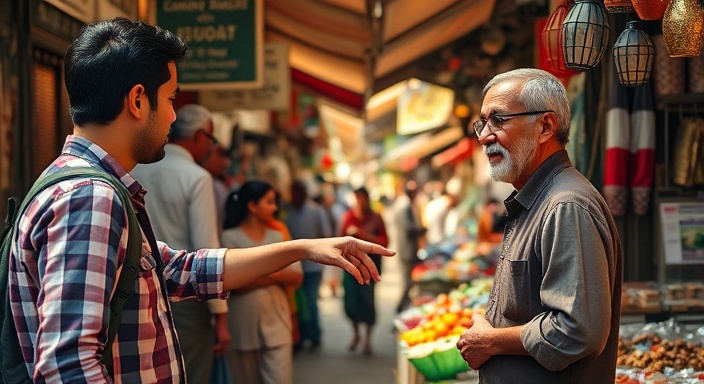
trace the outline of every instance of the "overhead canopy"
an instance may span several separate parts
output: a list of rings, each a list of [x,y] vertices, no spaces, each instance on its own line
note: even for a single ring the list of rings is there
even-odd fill
[[[463,136],[463,131],[461,127],[452,126],[435,133],[427,132],[414,136],[414,137],[388,152],[380,159],[381,166],[391,169],[403,168],[403,164],[409,162],[409,160],[413,163],[424,157],[431,155],[461,140]]]
[[[265,0],[265,38],[270,41],[287,41],[290,48],[290,63],[293,68],[330,84],[361,95],[373,89],[376,82],[417,59],[442,47],[469,33],[490,18],[496,0],[373,0]]]

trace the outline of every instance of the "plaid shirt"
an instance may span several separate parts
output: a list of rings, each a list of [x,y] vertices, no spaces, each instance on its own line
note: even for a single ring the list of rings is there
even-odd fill
[[[101,361],[110,317],[109,304],[118,273],[125,256],[128,239],[127,214],[114,189],[102,181],[77,178],[59,183],[40,193],[21,217],[10,260],[10,295],[11,307],[28,371],[35,382],[112,382]],[[168,301],[164,296],[155,262],[148,241],[143,237],[141,266],[135,292],[125,304],[122,321],[112,347],[115,383],[176,383],[185,381],[185,376],[181,370],[182,360]],[[164,262],[163,280],[170,300],[223,298],[223,250],[175,251],[158,241],[159,252]],[[136,212],[143,212],[145,191],[114,159],[98,146],[83,138],[68,136],[62,153],[48,169],[48,173],[66,166],[87,166],[99,167],[119,178],[129,189]]]

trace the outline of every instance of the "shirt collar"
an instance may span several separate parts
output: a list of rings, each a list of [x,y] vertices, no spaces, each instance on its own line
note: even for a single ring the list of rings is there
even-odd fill
[[[555,153],[545,160],[531,176],[524,187],[519,191],[515,191],[506,199],[505,204],[509,211],[520,208],[515,204],[517,203],[525,209],[530,209],[542,191],[551,182],[554,177],[564,169],[572,166],[567,151],[563,149]]]
[[[143,188],[114,158],[98,145],[85,138],[72,135],[68,135],[62,150],[62,154],[71,155],[83,159],[89,163],[99,167],[122,181],[132,196],[134,196]]]
[[[190,160],[191,162],[195,162],[194,158],[190,152],[182,146],[170,143],[167,143],[164,148],[166,153],[172,156],[176,156],[184,158]]]

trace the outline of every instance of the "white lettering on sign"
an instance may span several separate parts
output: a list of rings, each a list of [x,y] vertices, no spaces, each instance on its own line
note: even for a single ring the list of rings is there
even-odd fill
[[[248,7],[248,0],[211,0],[209,3],[209,9],[212,10],[227,11],[246,10]]]
[[[207,56],[211,58],[227,58],[228,56],[228,49],[226,48],[219,48],[221,49],[209,47],[207,49]]]
[[[232,41],[235,39],[236,25],[230,24],[231,25],[203,26],[181,26],[177,28],[177,34],[188,43],[194,42],[198,43],[203,42],[226,41]]]
[[[167,0],[163,1],[163,10],[166,12],[182,12],[205,11],[206,1],[189,1]]]

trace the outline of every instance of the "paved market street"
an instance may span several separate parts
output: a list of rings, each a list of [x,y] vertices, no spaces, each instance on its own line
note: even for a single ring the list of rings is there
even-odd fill
[[[329,290],[324,288],[319,303],[323,336],[322,347],[316,351],[303,350],[294,356],[294,384],[361,384],[396,384],[396,336],[392,329],[392,324],[395,313],[395,308],[400,294],[401,284],[398,272],[398,265],[396,258],[384,259],[382,280],[376,288],[377,323],[373,335],[373,352],[371,356],[363,355],[360,347],[355,353],[347,350],[352,333],[351,326],[344,314],[342,297],[332,297]]]
[[[373,334],[373,352],[371,356],[363,355],[360,347],[355,353],[347,350],[352,334],[351,326],[344,313],[342,295],[338,294],[338,298],[332,297],[328,288],[323,287],[319,304],[323,334],[322,347],[316,351],[300,351],[294,357],[294,384],[392,384],[401,383],[397,366],[396,334],[393,330],[393,320],[396,315],[395,311],[401,292],[402,286],[398,257],[383,259],[382,280],[376,287],[377,324]],[[469,380],[458,382],[446,382],[442,384],[473,384],[477,382],[474,376]],[[384,217],[388,234],[392,230],[393,222]],[[415,384],[421,384],[423,380],[415,381]],[[394,249],[393,242],[388,248]]]

